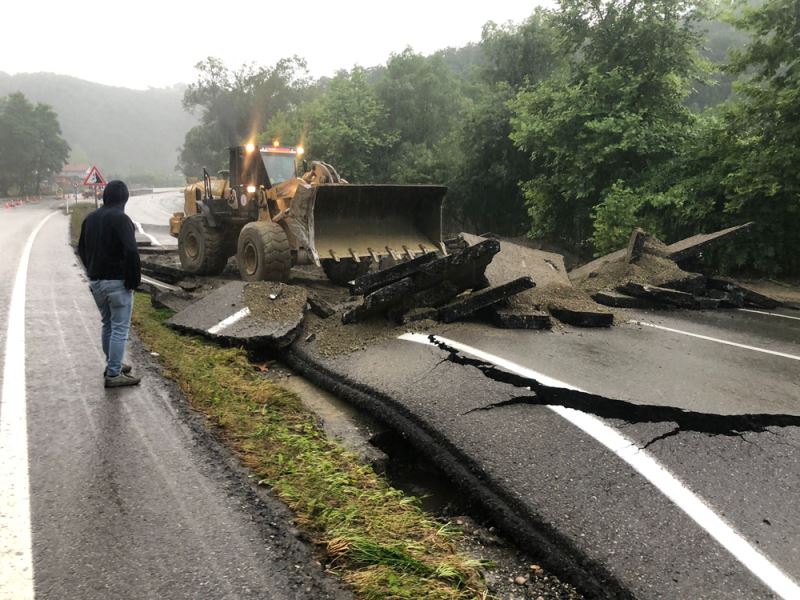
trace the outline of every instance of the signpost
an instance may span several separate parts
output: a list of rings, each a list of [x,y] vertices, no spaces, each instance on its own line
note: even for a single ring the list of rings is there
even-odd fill
[[[83,186],[92,186],[96,209],[98,207],[97,188],[105,186],[107,183],[95,165],[94,164],[83,181]]]

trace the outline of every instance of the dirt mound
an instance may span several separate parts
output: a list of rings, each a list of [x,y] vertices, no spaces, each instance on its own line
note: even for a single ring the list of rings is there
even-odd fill
[[[253,318],[263,322],[271,322],[284,323],[302,319],[307,299],[307,294],[305,289],[301,287],[282,283],[259,281],[246,284],[243,293],[245,305],[249,308]]]
[[[326,357],[331,358],[365,349],[370,346],[392,338],[396,338],[407,332],[433,332],[439,324],[433,321],[426,320],[404,325],[397,325],[389,321],[384,316],[376,316],[361,322],[353,324],[343,324],[339,313],[326,319],[322,319],[313,314],[307,314],[305,321],[304,338],[318,353]]]
[[[691,275],[679,268],[676,263],[669,259],[649,253],[647,245],[645,252],[636,263],[628,263],[623,259],[604,264],[581,279],[574,281],[576,286],[588,293],[592,293],[602,290],[612,290],[629,282],[658,286],[673,281],[683,279]]]

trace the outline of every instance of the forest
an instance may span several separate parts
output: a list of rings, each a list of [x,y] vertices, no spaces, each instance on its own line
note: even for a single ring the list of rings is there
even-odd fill
[[[624,246],[633,227],[641,226],[666,241],[751,220],[756,222],[753,234],[714,259],[726,269],[788,275],[800,273],[800,226],[800,4],[795,0],[771,0],[723,4],[681,0],[560,0],[554,10],[537,9],[521,24],[485,24],[480,43],[423,56],[409,48],[391,56],[384,66],[339,71],[334,77],[312,81],[301,57],[288,57],[268,66],[249,64],[234,70],[212,56],[197,65],[197,79],[184,92],[183,107],[200,115],[200,123],[187,132],[178,165],[187,176],[224,167],[225,147],[251,141],[304,145],[308,157],[332,163],[350,182],[441,183],[449,186],[446,210],[449,228],[516,236],[525,235],[587,258]]]

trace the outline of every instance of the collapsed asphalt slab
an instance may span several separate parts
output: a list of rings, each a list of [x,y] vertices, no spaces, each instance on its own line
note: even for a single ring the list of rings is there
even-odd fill
[[[751,222],[707,234],[697,234],[665,246],[663,256],[677,263],[693,257],[717,244],[731,239],[748,231],[752,228],[754,223]],[[591,277],[606,265],[626,259],[628,248],[623,248],[595,259],[570,271],[569,278],[574,282],[581,281]]]
[[[221,287],[166,320],[167,325],[183,332],[198,334],[230,344],[242,344],[249,347],[270,348],[277,349],[285,347],[294,341],[305,315],[307,296],[304,288],[281,283],[233,281]]]
[[[567,274],[562,255],[529,248],[511,242],[499,240],[500,250],[486,269],[485,275],[491,285],[498,285],[502,282],[521,277],[529,277],[536,283],[536,287],[517,294],[508,299],[505,307],[500,307],[495,311],[494,322],[502,327],[513,328],[509,325],[512,319],[518,321],[522,328],[541,328],[549,326],[548,313],[563,322],[582,327],[605,327],[613,324],[613,314],[593,301],[585,292],[574,287]],[[470,247],[485,241],[484,237],[463,233],[459,235]]]
[[[634,471],[547,408],[550,402],[592,412],[592,402],[607,418],[623,420],[644,439],[642,447],[678,438],[672,419],[679,418],[685,431],[707,431],[718,424],[714,415],[695,415],[673,408],[640,406],[601,397],[547,399],[529,388],[536,383],[505,376],[496,368],[493,375],[446,347],[425,346],[401,340],[386,340],[363,351],[328,358],[317,353],[313,340],[307,343],[301,338],[284,356],[293,369],[386,423],[447,472],[463,493],[481,503],[510,537],[541,558],[541,564],[565,577],[590,598],[661,597],[667,590],[678,597],[694,597],[702,589],[704,598],[763,597],[764,590],[746,571],[675,506]],[[731,416],[729,428],[715,433],[738,441],[739,429],[794,426],[800,419],[765,416],[762,420]],[[457,335],[465,326],[458,325],[446,334]],[[561,336],[544,335],[550,341]]]

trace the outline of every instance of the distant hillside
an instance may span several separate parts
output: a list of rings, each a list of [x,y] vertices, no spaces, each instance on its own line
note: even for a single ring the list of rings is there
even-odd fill
[[[45,73],[28,73],[12,75],[0,71],[0,97],[19,90],[33,101],[49,104],[57,112],[64,136],[72,148],[70,162],[84,162],[96,164],[105,175],[123,177],[150,175],[161,181],[177,177],[174,168],[177,161],[177,150],[183,143],[186,131],[198,122],[195,118],[184,111],[181,105],[184,86],[141,91],[98,84],[67,76]]]

